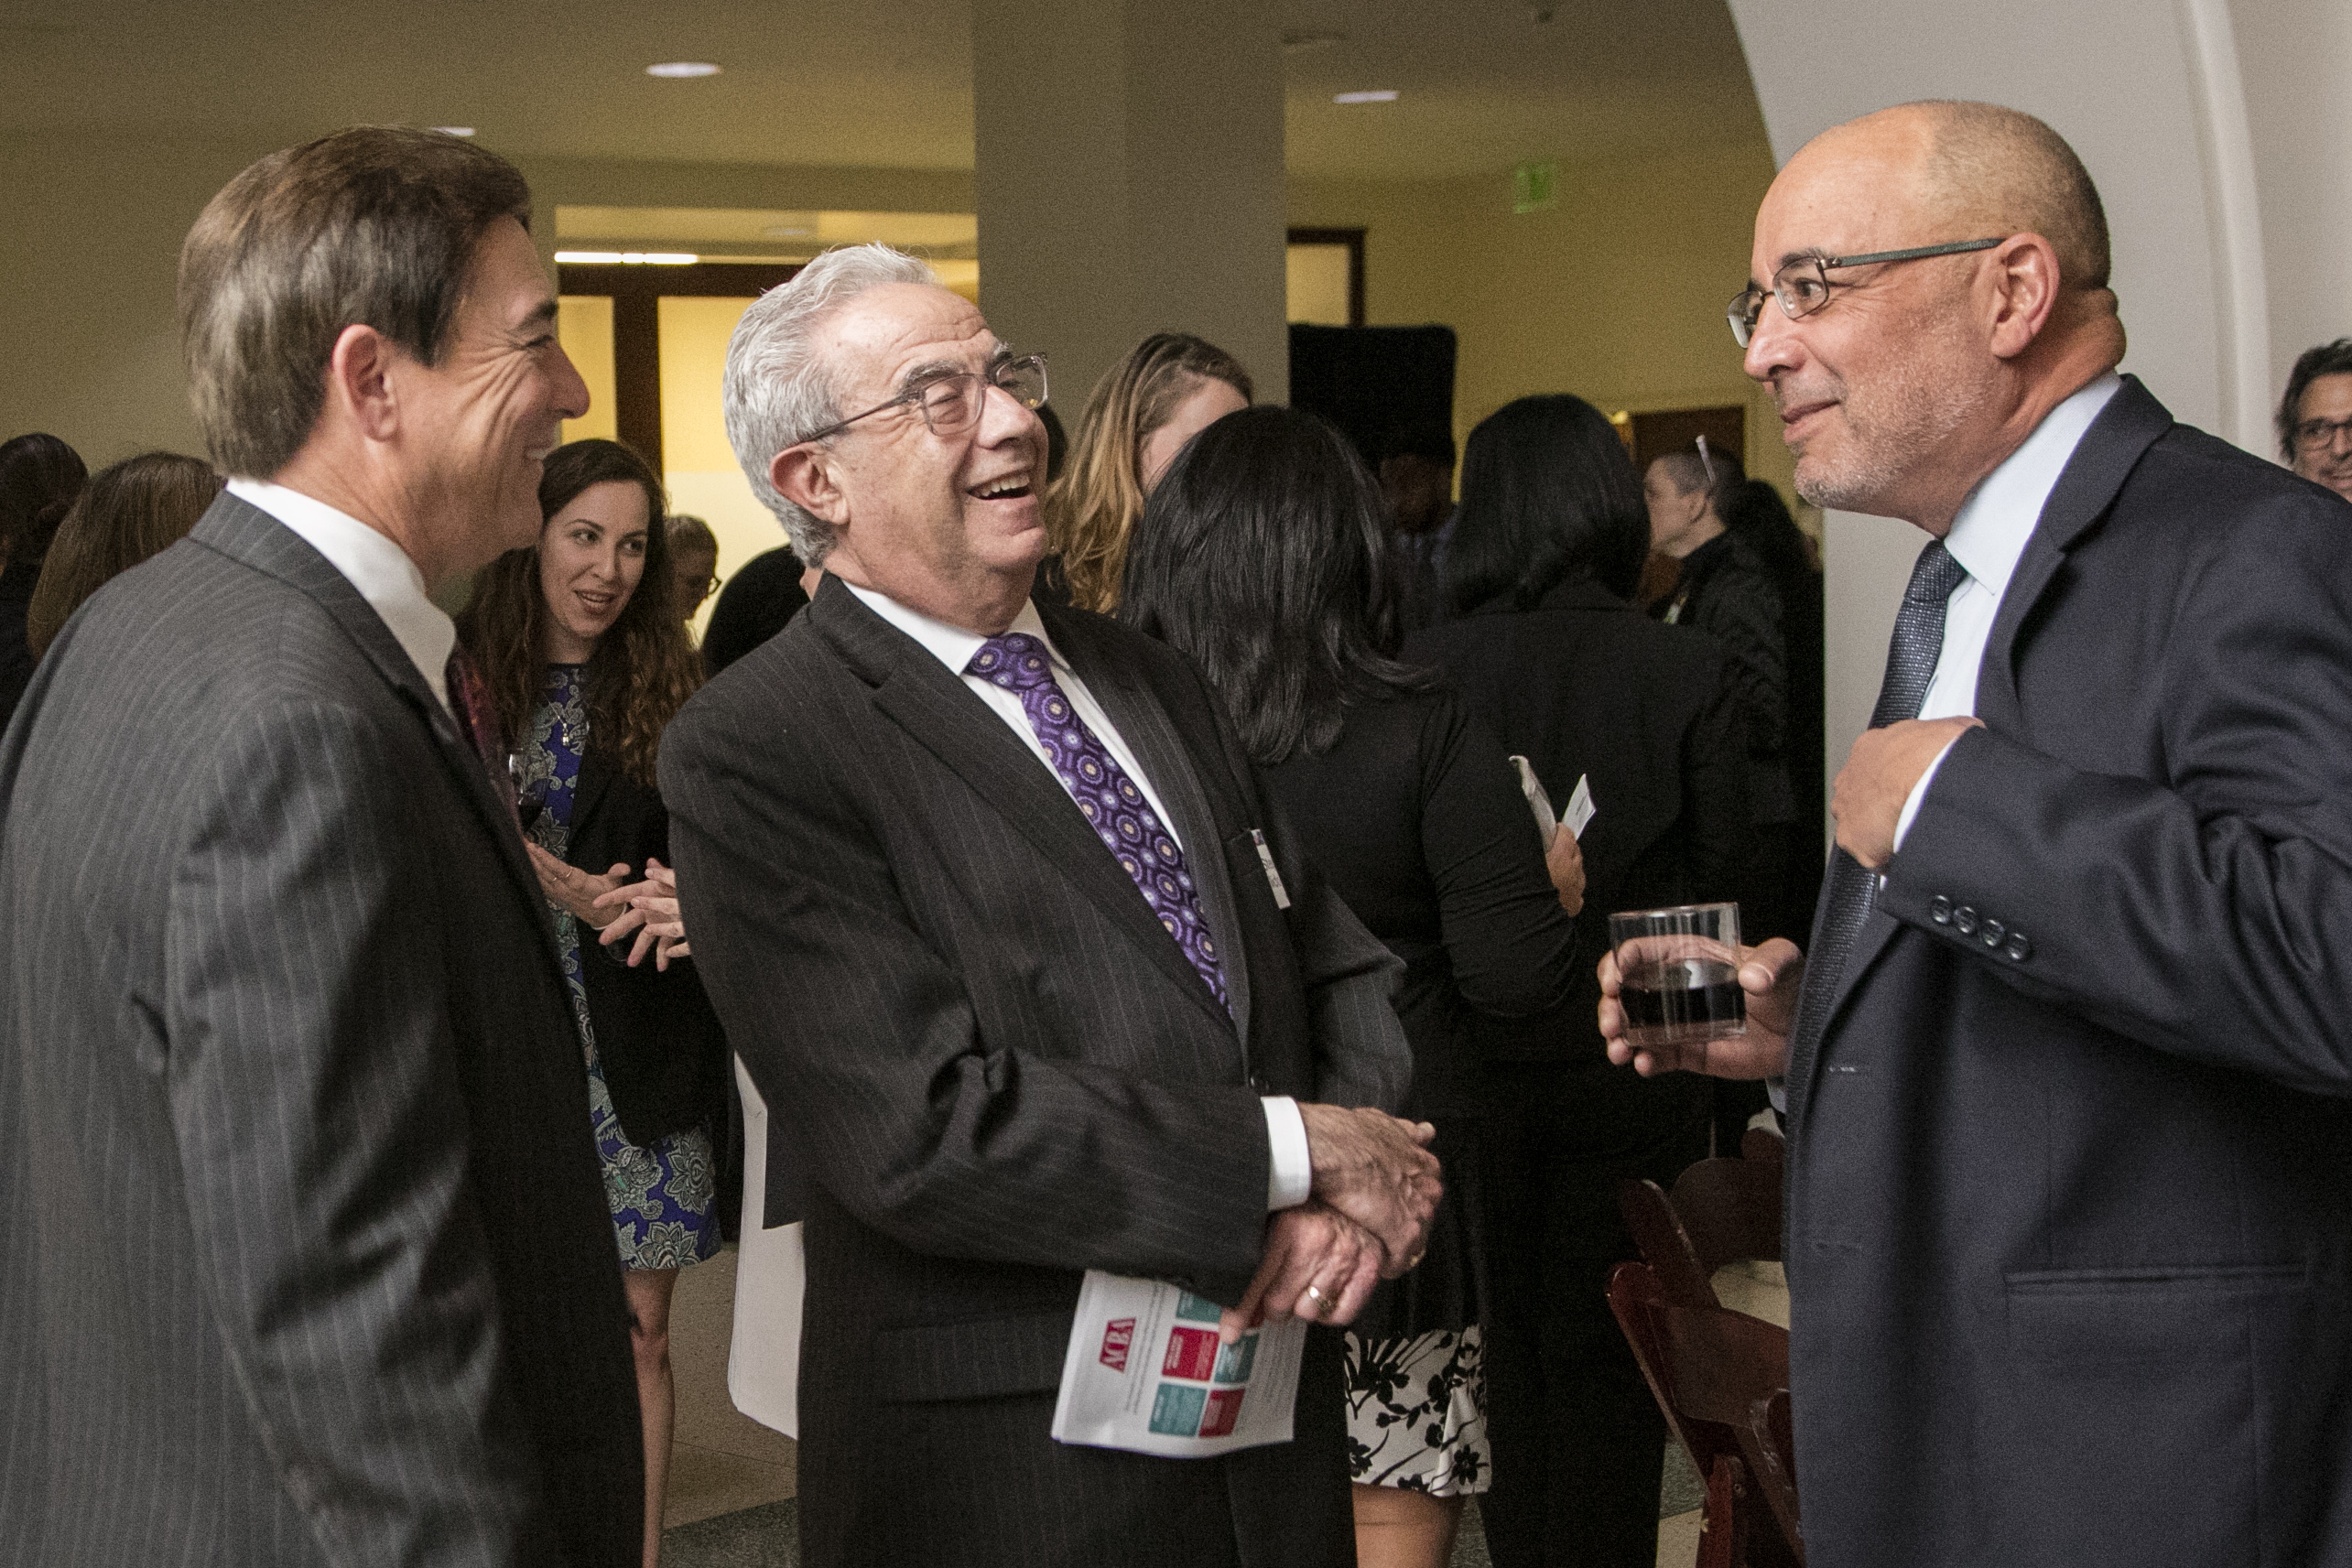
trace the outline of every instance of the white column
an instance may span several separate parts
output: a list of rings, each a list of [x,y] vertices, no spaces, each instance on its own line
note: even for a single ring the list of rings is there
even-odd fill
[[[1246,363],[1265,402],[1286,399],[1283,67],[1277,16],[1252,0],[977,0],[973,7],[976,173],[982,308],[995,331],[1019,348],[1050,353],[1054,404],[1072,427],[1097,376],[1144,336],[1158,330],[1195,332]]]

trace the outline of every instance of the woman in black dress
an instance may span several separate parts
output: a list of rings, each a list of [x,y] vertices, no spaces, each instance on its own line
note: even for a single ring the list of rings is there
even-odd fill
[[[1589,890],[1578,925],[1588,955],[1605,952],[1610,913],[1734,897],[1748,846],[1743,746],[1728,662],[1717,643],[1694,628],[1652,622],[1630,601],[1648,551],[1649,524],[1639,482],[1615,430],[1588,403],[1566,395],[1519,399],[1480,423],[1468,441],[1447,579],[1458,619],[1414,635],[1404,655],[1442,667],[1509,751],[1527,757],[1556,800],[1587,776],[1595,814],[1582,838]],[[1650,1568],[1654,1562],[1664,1425],[1605,1302],[1610,1269],[1638,1255],[1617,1208],[1616,1183],[1629,1175],[1666,1182],[1707,1151],[1710,1080],[1685,1074],[1644,1079],[1608,1065],[1597,1025],[1598,980],[1590,966],[1580,976],[1570,1050],[1536,1054],[1498,1044],[1488,1065],[1499,1307],[1489,1336],[1496,1485],[1480,1505],[1490,1552],[1501,1568],[1573,1563],[1578,1568]]]
[[[1347,1336],[1359,1560],[1367,1564],[1443,1568],[1466,1496],[1486,1489],[1481,1328],[1493,1292],[1480,1236],[1484,1193],[1476,1060],[1468,1035],[1475,1013],[1545,1039],[1566,1037],[1556,1013],[1584,971],[1558,882],[1580,891],[1582,872],[1574,837],[1561,834],[1551,871],[1505,752],[1436,676],[1395,663],[1378,490],[1342,438],[1317,417],[1277,406],[1232,413],[1196,437],[1154,490],[1130,544],[1121,616],[1198,659],[1316,862],[1348,904],[1407,965],[1396,1005],[1415,1056],[1411,1117],[1434,1123],[1447,1187],[1422,1264],[1378,1292]]]

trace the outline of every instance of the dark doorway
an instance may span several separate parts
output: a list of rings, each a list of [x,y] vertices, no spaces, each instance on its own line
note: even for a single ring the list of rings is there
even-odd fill
[[[614,423],[618,438],[642,454],[660,471],[665,468],[662,450],[658,300],[665,297],[755,297],[786,281],[799,270],[798,265],[702,263],[685,266],[597,264],[563,264],[558,266],[558,289],[563,296],[611,297],[613,307]]]

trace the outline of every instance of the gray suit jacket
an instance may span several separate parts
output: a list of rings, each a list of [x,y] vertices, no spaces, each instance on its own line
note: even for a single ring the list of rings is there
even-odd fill
[[[0,1206],[10,1217],[10,1257],[0,1287],[0,1560],[58,1568],[125,1564],[634,1564],[640,1549],[641,1445],[619,1272],[590,1131],[581,1058],[536,882],[487,777],[380,618],[318,553],[265,514],[224,495],[187,540],[104,588],[57,640],[0,748],[0,889],[12,911],[0,1024]]]
[[[809,611],[697,695],[666,736],[660,775],[704,983],[772,1113],[770,1221],[806,1213],[808,1274],[800,1385],[803,1541],[809,1563],[1205,1562],[1351,1562],[1338,1387],[1309,1379],[1294,1445],[1186,1464],[1055,1445],[1045,1433],[1082,1270],[1176,1281],[1229,1303],[1245,1289],[1261,1249],[1270,1159],[1260,1094],[1395,1106],[1408,1085],[1410,1054],[1387,999],[1400,967],[1308,868],[1259,785],[1213,697],[1182,655],[1101,618],[1041,605],[1050,635],[1112,719],[1168,807],[1222,956],[1230,1018],[1048,770],[960,679],[829,579]],[[1252,830],[1264,830],[1293,902],[1278,910]]]

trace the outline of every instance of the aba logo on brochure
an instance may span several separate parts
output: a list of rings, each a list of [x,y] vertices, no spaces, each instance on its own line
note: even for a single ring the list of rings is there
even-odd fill
[[[1112,1320],[1106,1324],[1100,1356],[1101,1364],[1122,1373],[1126,1369],[1129,1352],[1133,1340],[1136,1320],[1132,1317]]]

